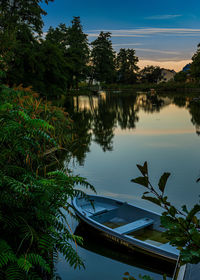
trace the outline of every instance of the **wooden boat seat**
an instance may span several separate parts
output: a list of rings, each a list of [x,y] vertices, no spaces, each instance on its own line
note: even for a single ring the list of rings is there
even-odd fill
[[[137,220],[133,222],[127,224],[114,229],[115,231],[116,232],[120,234],[127,234],[146,227],[153,224],[155,222],[152,219],[148,218],[144,218]]]

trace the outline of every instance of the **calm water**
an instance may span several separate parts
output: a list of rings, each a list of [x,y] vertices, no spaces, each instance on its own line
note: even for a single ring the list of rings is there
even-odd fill
[[[119,199],[158,212],[162,212],[158,207],[141,199],[143,188],[130,182],[132,178],[139,176],[136,164],[141,164],[146,160],[149,165],[149,169],[153,183],[156,184],[161,174],[166,171],[171,173],[167,186],[166,193],[175,205],[180,206],[184,204],[191,205],[199,201],[200,185],[195,182],[200,174],[200,138],[199,134],[200,116],[200,104],[194,104],[189,97],[181,95],[171,96],[161,96],[154,100],[150,100],[144,93],[130,95],[121,93],[109,94],[102,92],[99,97],[90,97],[82,96],[69,98],[66,102],[65,107],[74,121],[75,131],[79,138],[79,142],[73,149],[74,161],[69,163],[75,173],[87,178],[95,187],[98,194]],[[78,252],[85,261],[86,269],[80,271],[71,269],[62,258],[58,264],[58,271],[62,279],[79,280],[121,280],[124,272],[129,271],[137,280],[139,274],[147,274],[156,279],[163,279],[152,265],[148,265],[148,260],[144,262],[147,269],[143,267],[142,261],[138,263],[136,259],[121,255],[121,260],[119,253],[102,245],[99,240],[95,240],[87,241],[86,248],[79,248]],[[74,231],[77,226],[77,221],[71,221]],[[65,165],[69,164],[66,158]]]

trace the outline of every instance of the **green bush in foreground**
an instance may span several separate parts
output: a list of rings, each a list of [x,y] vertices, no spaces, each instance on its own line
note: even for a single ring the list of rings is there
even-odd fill
[[[71,207],[68,201],[76,195],[84,195],[84,193],[74,188],[77,183],[93,189],[93,187],[82,178],[59,170],[47,172],[47,165],[63,142],[68,140],[63,135],[64,128],[69,130],[69,124],[66,114],[61,110],[43,102],[29,90],[15,89],[0,85],[0,145],[1,149],[0,166],[0,270],[0,279],[52,279],[53,275],[53,262],[60,251],[71,266],[78,267],[83,266],[83,262],[69,241],[81,242],[81,239],[72,233],[66,219],[66,213],[71,213]],[[56,134],[56,130],[62,134],[61,140]],[[55,128],[52,124],[57,124],[61,124]]]

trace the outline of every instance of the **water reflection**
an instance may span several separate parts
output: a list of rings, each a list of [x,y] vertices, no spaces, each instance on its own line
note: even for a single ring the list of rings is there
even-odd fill
[[[188,105],[188,108],[191,115],[192,116],[191,121],[193,124],[195,126],[197,135],[200,135],[200,103],[193,102],[192,100],[191,100]]]
[[[113,141],[115,128],[118,127],[123,130],[128,129],[133,129],[136,127],[136,123],[139,121],[138,112],[142,109],[148,112],[152,113],[156,111],[158,112],[162,107],[166,106],[165,102],[162,98],[158,97],[151,99],[144,94],[133,94],[129,95],[111,94],[106,94],[105,92],[101,92],[99,96],[84,96],[68,97],[65,103],[65,106],[71,117],[74,122],[74,132],[76,139],[72,153],[77,160],[79,164],[83,165],[86,154],[90,151],[90,145],[92,140],[100,146],[104,152],[113,150]]]
[[[143,111],[143,112],[151,114],[158,113],[168,106],[174,104],[180,108],[185,108],[191,115],[191,123],[195,126],[197,135],[200,135],[200,115],[199,104],[192,102],[192,99],[182,95],[158,96],[159,95],[150,96],[149,94],[142,92],[126,94],[122,93],[110,93],[100,92],[99,96],[71,96],[66,99],[65,106],[71,117],[74,122],[74,126],[73,130],[76,139],[72,148],[72,155],[77,160],[80,165],[83,165],[86,155],[90,150],[90,146],[92,141],[98,144],[104,152],[113,150],[113,142],[115,131],[119,129],[122,131],[125,130],[134,130],[139,120],[139,112]]]
[[[157,95],[153,95],[153,96],[146,93],[139,93],[136,100],[135,105],[135,109],[142,109],[146,112],[150,113],[159,112],[161,109],[162,108],[168,104],[167,100],[165,100]]]
[[[148,274],[150,271],[158,275],[162,275],[166,274],[168,277],[172,277],[174,272],[175,266],[173,263],[167,262],[161,259],[155,258],[151,256],[148,256],[136,250],[134,251],[128,251],[122,247],[116,246],[116,244],[113,244],[100,236],[96,231],[94,234],[94,231],[84,223],[79,223],[74,233],[79,236],[82,236],[84,241],[82,247],[87,250],[96,253],[100,255],[120,262],[134,267],[140,268],[141,272]],[[99,243],[98,241],[102,241]]]
[[[145,93],[109,93],[89,97],[83,96],[69,97],[66,101],[65,106],[74,122],[74,131],[75,139],[72,153],[78,164],[74,165],[74,173],[86,177],[90,183],[94,184],[98,194],[117,198],[147,209],[158,212],[163,210],[141,199],[143,190],[130,183],[130,179],[138,176],[137,163],[143,163],[146,159],[149,163],[151,176],[154,184],[158,183],[158,178],[165,170],[172,173],[166,190],[166,194],[172,203],[178,207],[184,204],[191,206],[197,202],[199,193],[199,185],[195,183],[199,174],[200,158],[199,139],[200,115],[199,104],[193,102],[192,98],[184,95],[163,95],[157,96],[157,101],[149,99]],[[132,275],[137,276],[141,271],[136,267],[141,265],[141,260],[135,267],[128,263],[124,264],[113,260],[112,251],[107,253],[107,247],[102,244],[89,243],[87,230],[85,233],[85,248],[79,248],[80,254],[86,262],[86,271],[73,271],[63,262],[59,263],[59,270],[64,279],[68,276],[73,280],[101,279],[121,280],[125,271],[129,271]],[[123,258],[119,261],[126,262],[126,257],[115,254],[115,258]],[[151,272],[155,275],[150,274],[156,280],[162,278]],[[154,262],[150,265],[151,269],[156,266]]]

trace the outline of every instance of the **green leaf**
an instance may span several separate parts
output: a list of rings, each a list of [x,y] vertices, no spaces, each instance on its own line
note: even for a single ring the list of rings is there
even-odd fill
[[[174,222],[176,221],[172,218],[168,216],[164,215],[162,215],[161,218],[161,224],[164,228],[169,229],[175,228],[174,227],[175,225],[179,223],[178,222]]]
[[[143,166],[138,164],[137,165],[138,168],[144,177],[145,176],[148,174],[148,169],[147,162],[145,161]]]
[[[183,204],[182,209],[185,213],[189,213],[188,212],[186,205],[184,205]]]
[[[146,177],[138,177],[134,179],[131,180],[131,182],[144,186],[148,188],[148,177],[144,176]]]
[[[163,173],[163,174],[160,178],[158,185],[161,192],[165,192],[164,191],[166,184],[167,181],[170,175],[170,173],[165,173],[167,172]]]
[[[142,198],[143,199],[147,200],[157,205],[161,206],[161,204],[160,200],[154,197],[147,196],[143,195]]]
[[[177,209],[173,206],[172,205],[169,209],[169,214],[174,217],[175,217],[175,216],[177,213]]]
[[[187,218],[188,222],[190,220],[192,220],[193,216],[195,216],[199,211],[200,213],[200,205],[198,204],[194,205],[194,206],[188,214]]]

